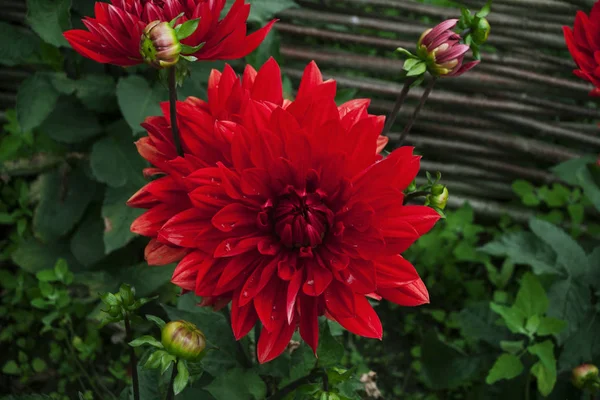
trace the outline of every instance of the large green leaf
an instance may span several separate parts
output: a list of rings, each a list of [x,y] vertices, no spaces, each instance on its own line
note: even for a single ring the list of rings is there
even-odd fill
[[[105,255],[103,239],[104,225],[102,218],[98,210],[94,210],[85,217],[73,235],[70,242],[70,248],[73,254],[79,262],[85,266],[89,266],[102,259]]]
[[[539,280],[536,276],[530,273],[526,273],[522,278],[520,284],[520,288],[517,294],[514,306],[522,311],[525,317],[528,318],[536,315],[540,316],[546,313],[549,303],[546,293]]]
[[[558,176],[558,177],[567,183],[571,185],[575,186],[579,185],[578,178],[578,172],[588,164],[596,162],[596,156],[585,156],[583,157],[569,160],[562,163],[550,169]]]
[[[205,389],[217,400],[263,400],[266,396],[266,384],[255,371],[247,370],[245,371],[239,368],[228,370],[225,374],[218,375],[215,380],[208,385]]]
[[[504,353],[498,358],[492,368],[489,372],[486,379],[486,384],[493,384],[498,381],[505,379],[509,380],[521,374],[524,368],[524,367],[521,361],[517,356],[512,354]]]
[[[35,32],[45,41],[55,46],[68,46],[68,43],[64,37],[63,32],[71,27],[70,18],[70,14],[71,0],[27,0],[27,21]]]
[[[88,109],[98,112],[106,112],[116,109],[116,84],[112,77],[110,76],[98,74],[89,74],[76,81],[76,95]]]
[[[149,370],[142,367],[138,366],[138,371],[140,395],[140,400],[163,400],[164,397],[161,394],[159,390],[159,384],[161,380],[161,377],[158,370]]]
[[[578,183],[583,189],[586,196],[592,203],[596,209],[600,211],[600,168],[595,164],[590,164],[580,169],[577,173],[577,179]]]
[[[104,240],[105,250],[107,254],[128,244],[136,235],[129,230],[132,222],[146,210],[127,207],[126,202],[140,187],[127,185],[119,188],[108,187],[106,190],[102,210],[105,225],[104,236]]]
[[[41,175],[40,201],[35,211],[33,222],[34,233],[44,241],[53,241],[67,234],[81,218],[87,206],[93,198],[95,190],[94,182],[89,180],[81,169],[71,171],[57,170]]]
[[[0,64],[9,66],[13,66],[32,62],[36,61],[36,55],[41,43],[38,37],[37,37],[28,30],[18,26],[0,21]]]
[[[587,257],[583,249],[570,235],[560,228],[549,222],[537,219],[534,219],[529,222],[529,226],[533,233],[553,249],[557,256],[557,262],[566,270],[568,274],[574,277],[580,277],[586,274],[589,268]]]
[[[561,273],[561,269],[556,266],[556,256],[551,247],[544,243],[533,234],[528,232],[512,232],[503,235],[499,238],[483,246],[480,250],[489,254],[496,256],[509,257],[515,264],[522,264],[531,265],[535,274],[556,274]]]
[[[320,325],[319,342],[317,350],[318,360],[319,366],[331,366],[339,363],[344,355],[344,346],[336,339],[332,335],[325,319]]]
[[[560,354],[559,362],[560,372],[569,371],[573,368],[583,363],[588,363],[600,359],[600,335],[597,334],[600,332],[600,319],[593,312],[589,312],[585,317],[584,322],[580,328],[564,342],[563,348]]]
[[[462,335],[467,338],[483,341],[493,346],[498,347],[500,341],[506,339],[510,333],[505,329],[497,326],[493,323],[497,320],[497,315],[490,308],[488,302],[482,302],[469,305],[458,314],[458,319]]]
[[[102,138],[93,145],[91,157],[91,168],[97,180],[106,184],[112,187],[119,187],[129,184],[130,187],[142,187],[146,182],[143,177],[142,170],[147,165],[138,153],[131,137],[129,128],[124,121],[108,128],[110,136]]]
[[[120,79],[117,85],[117,100],[122,113],[125,119],[135,134],[145,130],[139,125],[149,116],[161,115],[160,102],[168,100],[168,93],[159,83],[151,88],[147,81],[139,76],[131,75]]]
[[[527,348],[528,352],[539,357],[539,362],[533,365],[531,369],[532,374],[537,377],[538,390],[543,396],[547,396],[552,390],[556,382],[557,377],[556,362],[554,354],[554,344],[548,340],[541,343],[538,343]]]
[[[290,0],[279,0],[275,1],[271,0],[247,0],[251,5],[250,13],[248,21],[252,22],[256,22],[262,25],[274,17],[277,13],[286,9],[299,6],[294,1]],[[235,0],[228,0],[222,12],[221,17],[222,19],[229,10],[233,4]]]
[[[49,117],[44,120],[39,129],[47,134],[52,138],[57,141],[65,143],[77,143],[98,135],[102,132],[102,128],[95,114],[84,107],[75,99],[68,97],[61,97]]]
[[[22,82],[17,93],[16,106],[17,118],[23,132],[29,131],[39,126],[50,114],[54,108],[59,97],[59,93],[54,87],[48,74],[40,73],[36,73]]]
[[[67,242],[61,241],[56,243],[48,244],[42,243],[32,237],[20,243],[18,247],[11,254],[12,261],[21,268],[31,273],[36,273],[42,270],[52,268],[56,263],[59,258],[66,259],[70,269],[74,271],[81,270],[81,266],[71,253]]]
[[[550,306],[548,312],[548,316],[554,317],[568,322],[568,326],[559,337],[559,340],[563,340],[572,333],[576,332],[580,324],[585,320],[585,316],[590,306],[591,300],[590,298],[591,294],[587,282],[571,277],[558,281],[549,288],[548,295],[550,302]]]
[[[515,307],[509,307],[498,304],[492,302],[490,305],[491,310],[492,310],[501,316],[504,321],[506,326],[510,331],[514,333],[518,333],[527,334],[525,327],[525,323],[526,319],[524,312],[520,309]]]
[[[136,296],[141,297],[149,296],[166,283],[170,282],[175,266],[173,264],[162,266],[150,266],[146,263],[142,263],[131,267],[119,268],[111,274],[118,286],[124,283],[128,284],[135,288]]]

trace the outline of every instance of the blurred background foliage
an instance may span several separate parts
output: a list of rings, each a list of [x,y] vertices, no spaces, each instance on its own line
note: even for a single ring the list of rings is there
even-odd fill
[[[587,97],[589,86],[570,75],[574,66],[566,51],[560,26],[571,25],[578,8],[589,9],[591,0],[495,0],[489,20],[493,28],[488,44],[482,48],[483,64],[458,79],[441,80],[407,140],[423,155],[422,171],[441,171],[451,193],[447,218],[406,252],[430,289],[431,304],[417,309],[399,308],[385,301],[376,306],[386,331],[382,342],[352,336],[334,324],[326,325],[336,362],[352,371],[346,392],[362,398],[409,399],[578,399],[583,395],[569,383],[571,369],[583,362],[600,362],[599,267],[600,171],[593,164],[600,147],[598,104]],[[0,28],[0,233],[0,342],[4,350],[0,356],[0,393],[15,399],[38,399],[31,393],[41,393],[55,399],[115,399],[131,381],[123,325],[111,323],[98,330],[101,308],[98,293],[116,290],[122,282],[132,284],[138,296],[159,295],[158,301],[146,304],[141,313],[193,320],[224,349],[204,364],[204,374],[177,398],[229,400],[256,398],[309,372],[312,354],[305,345],[271,363],[243,370],[224,316],[195,306],[193,296],[180,297],[169,281],[174,266],[148,268],[142,257],[146,240],[129,232],[129,224],[141,211],[125,207],[125,201],[144,184],[142,161],[131,142],[144,133],[139,124],[146,116],[160,114],[159,102],[167,100],[167,91],[148,67],[122,68],[97,64],[74,53],[60,34],[94,11],[92,0],[4,0]],[[444,0],[248,0],[253,5],[250,20],[255,28],[276,15],[280,20],[264,44],[244,61],[258,67],[272,55],[283,65],[286,96],[292,98],[304,65],[314,58],[326,76],[337,79],[339,102],[358,97],[372,97],[371,113],[386,114],[400,90],[402,62],[393,50],[400,46],[411,50],[422,31],[443,19],[460,15],[456,3]],[[206,98],[205,83],[211,68],[221,68],[224,63],[195,63],[179,95]],[[390,150],[423,90],[414,88],[390,135]],[[222,389],[235,386],[242,378],[254,392]],[[154,384],[159,378],[142,370],[141,381]],[[151,324],[139,320],[138,333],[149,332]],[[484,1],[465,0],[463,5],[479,9]],[[157,392],[143,392],[143,399],[159,399]],[[253,333],[243,343],[252,347]],[[243,59],[232,63],[239,71]]]

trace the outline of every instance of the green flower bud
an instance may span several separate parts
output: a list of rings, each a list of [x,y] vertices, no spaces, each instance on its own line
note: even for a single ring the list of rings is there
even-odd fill
[[[480,18],[477,23],[472,29],[472,38],[474,42],[478,45],[484,44],[487,40],[491,29],[489,22],[484,18]]]
[[[596,389],[600,383],[599,374],[599,370],[595,365],[589,364],[582,364],[572,370],[572,382],[577,388],[582,389]]]
[[[432,194],[428,195],[427,198],[428,204],[433,207],[439,208],[441,210],[445,209],[449,195],[449,192],[446,186],[441,185],[437,184],[432,187]]]
[[[157,68],[167,68],[173,66],[178,62],[182,48],[175,31],[168,23],[157,20],[149,23],[144,30],[140,43],[140,53],[145,61],[149,64]]]
[[[180,320],[167,323],[162,330],[161,337],[161,341],[166,351],[180,359],[187,360],[196,360],[206,347],[206,340],[203,332],[190,322]]]
[[[416,180],[413,180],[410,184],[406,190],[407,193],[413,192],[417,190]]]

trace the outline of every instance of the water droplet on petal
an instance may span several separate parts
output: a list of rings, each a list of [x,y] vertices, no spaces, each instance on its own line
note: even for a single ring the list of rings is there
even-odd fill
[[[307,284],[310,286],[314,285],[314,280],[309,280],[308,279]]]

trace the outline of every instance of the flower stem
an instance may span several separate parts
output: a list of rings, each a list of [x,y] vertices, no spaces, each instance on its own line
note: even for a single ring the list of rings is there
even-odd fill
[[[313,370],[310,374],[296,380],[290,383],[268,398],[268,400],[280,400],[284,398],[295,390],[299,387],[310,382],[312,380],[322,374],[322,371],[317,370]]]
[[[177,120],[176,105],[177,101],[176,78],[176,70],[175,66],[168,69],[168,85],[169,91],[170,113],[170,118],[173,138],[177,153],[179,156],[183,156],[183,152],[178,128]]]
[[[410,131],[413,125],[417,118],[420,111],[426,102],[437,80],[434,76],[429,82],[420,100],[411,117],[405,126],[403,131],[399,139],[399,147],[403,143],[406,137]]]
[[[530,389],[532,374],[533,373],[529,372],[527,378],[525,388],[525,400],[530,400]]]
[[[126,313],[124,319],[126,334],[126,342],[128,346],[130,351],[130,364],[132,373],[133,389],[133,396],[134,400],[140,400],[139,387],[139,383],[137,365],[137,359],[135,353],[135,349],[128,344],[132,341],[132,335],[129,317]]]
[[[177,375],[177,364],[178,363],[174,362],[172,371],[170,379],[167,393],[166,400],[173,400],[174,398],[174,381]]]
[[[405,205],[408,201],[418,197],[422,197],[431,194],[430,191],[414,191],[416,192],[408,193],[404,198],[404,203]]]
[[[325,392],[329,392],[329,382],[327,373],[326,369],[323,369],[322,373],[323,385],[323,391]]]
[[[397,98],[396,103],[395,101],[394,107],[386,119],[386,122],[383,130],[381,134],[385,136],[391,129],[408,94],[411,85],[414,81],[414,79],[410,78],[405,80],[405,82],[401,91]]]

